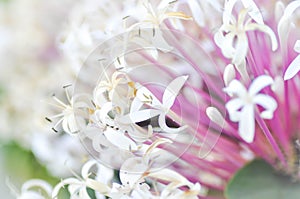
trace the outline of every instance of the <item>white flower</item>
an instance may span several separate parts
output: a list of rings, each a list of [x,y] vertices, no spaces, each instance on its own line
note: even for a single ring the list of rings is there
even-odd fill
[[[101,107],[104,100],[105,101],[112,101],[116,104],[122,103],[118,101],[125,99],[124,98],[129,99],[134,97],[135,92],[135,88],[134,83],[130,79],[125,73],[116,71],[112,75],[111,79],[110,80],[107,76],[106,78],[107,80],[100,81],[99,83],[94,90],[94,100],[95,104]],[[105,96],[106,100],[101,99]]]
[[[141,22],[134,24],[131,28],[138,26],[142,27],[143,28],[158,28],[161,23],[166,19],[174,18],[176,19],[191,20],[192,18],[188,16],[181,12],[170,12],[168,11],[171,5],[175,1],[171,0],[163,0],[155,7],[153,7],[149,0],[142,0],[143,3],[144,13],[138,13],[143,15],[137,16],[136,17],[141,19]]]
[[[247,54],[248,50],[248,44],[247,31],[258,30],[263,32],[269,35],[271,39],[272,47],[273,52],[277,49],[278,45],[275,35],[271,28],[263,24],[259,23],[255,23],[251,22],[252,19],[250,18],[245,22],[247,14],[251,13],[248,9],[244,9],[239,12],[237,22],[233,15],[230,15],[231,17],[226,16],[226,20],[224,20],[223,24],[218,31],[214,36],[214,39],[216,43],[221,49],[224,56],[228,58],[232,59],[232,63],[236,65],[240,65],[244,60]],[[228,12],[224,12],[224,16],[228,14]]]
[[[163,131],[170,133],[176,133],[183,130],[188,126],[184,126],[177,128],[171,128],[167,126],[166,121],[166,116],[169,114],[177,119],[177,115],[170,110],[175,101],[178,94],[189,76],[180,76],[171,82],[167,87],[163,94],[162,103],[145,87],[142,87],[137,90],[136,96],[133,101],[131,105],[130,113],[119,119],[119,121],[126,124],[130,124],[144,121],[154,117],[159,116],[158,120],[159,126]],[[144,104],[152,108],[146,109],[140,110]]]
[[[287,80],[292,78],[299,72],[300,68],[300,55],[298,55],[292,62],[288,67],[284,75],[284,80]],[[300,53],[300,40],[297,40],[295,44],[294,49],[297,53]]]
[[[84,108],[88,106],[83,103],[84,102],[77,101],[75,97],[70,98],[69,94],[68,93],[66,89],[65,92],[68,103],[67,104],[63,102],[54,95],[53,94],[53,98],[56,102],[56,104],[50,104],[60,109],[61,113],[58,114],[50,117],[46,117],[46,119],[51,123],[53,119],[60,118],[56,123],[52,129],[57,133],[57,129],[56,129],[59,124],[62,124],[62,127],[65,132],[72,135],[78,133],[82,124],[84,124],[83,118],[79,117],[79,114],[80,108]]]
[[[265,110],[261,112],[260,116],[265,119],[269,119],[273,118],[273,113],[277,107],[277,103],[272,97],[265,94],[258,94],[265,87],[273,84],[273,79],[269,76],[263,75],[256,78],[252,83],[247,91],[243,84],[239,81],[235,79],[227,86],[224,90],[227,94],[236,96],[236,98],[232,99],[226,103],[226,108],[229,113],[230,120],[234,122],[239,122],[239,134],[245,141],[249,143],[253,142],[255,130],[255,105],[261,105]]]
[[[169,11],[171,6],[176,1],[170,0],[162,0],[157,6],[153,6],[148,0],[144,0],[140,2],[142,5],[137,7],[133,9],[128,18],[133,18],[138,21],[126,29],[129,30],[128,34],[124,39],[126,43],[132,42],[137,44],[141,46],[145,49],[149,49],[146,51],[153,57],[157,60],[158,54],[158,49],[164,52],[172,51],[172,47],[167,43],[164,38],[162,29],[159,28],[162,23],[167,19],[174,19],[191,20],[192,18],[188,16],[181,12],[177,12]]]
[[[68,190],[70,193],[70,199],[90,199],[90,197],[87,192],[87,188],[90,188],[94,190],[100,194],[106,195],[110,190],[110,188],[105,184],[99,181],[93,180],[95,179],[90,178],[91,174],[90,171],[92,167],[96,165],[98,166],[96,161],[94,160],[89,160],[82,168],[82,173],[81,171],[82,179],[72,178],[68,178],[63,180],[55,186],[55,187],[52,193],[52,197],[53,199],[57,199],[58,194],[61,188],[62,188],[66,185],[68,185]]]

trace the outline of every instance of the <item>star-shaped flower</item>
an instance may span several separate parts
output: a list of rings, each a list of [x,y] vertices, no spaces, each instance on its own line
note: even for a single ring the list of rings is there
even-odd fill
[[[181,89],[189,76],[179,76],[169,84],[163,94],[162,103],[145,87],[142,87],[137,90],[136,96],[131,104],[130,113],[119,119],[119,121],[128,124],[141,122],[157,116],[159,116],[158,119],[159,126],[164,132],[173,133],[177,133],[185,129],[186,125],[178,128],[171,128],[167,126],[166,121],[166,117],[168,114],[172,117],[178,117],[170,110],[173,105],[178,94]],[[149,109],[141,109],[143,105],[149,106]]]
[[[261,112],[260,116],[265,119],[272,119],[274,111],[277,107],[277,102],[271,96],[264,94],[259,93],[262,89],[268,86],[273,84],[273,79],[269,76],[263,75],[258,77],[253,81],[248,90],[244,86],[241,82],[235,79],[231,81],[229,85],[224,90],[227,94],[236,96],[236,98],[232,99],[226,103],[226,108],[229,114],[230,120],[234,122],[239,122],[239,134],[245,141],[249,143],[253,142],[255,131],[255,109],[256,105],[259,105],[265,109],[265,110]]]
[[[271,28],[266,25],[259,23],[251,22],[253,18],[249,18],[246,22],[247,13],[248,14],[252,13],[247,9],[242,9],[238,15],[237,21],[234,16],[230,14],[231,17],[226,16],[222,26],[220,27],[219,31],[215,34],[214,39],[216,43],[221,49],[224,56],[231,59],[233,64],[237,65],[241,64],[244,60],[247,54],[248,50],[248,42],[247,31],[258,30],[265,33],[270,36],[272,45],[272,50],[274,51],[277,49],[278,45],[275,35]],[[228,12],[224,12],[224,16],[228,14]]]

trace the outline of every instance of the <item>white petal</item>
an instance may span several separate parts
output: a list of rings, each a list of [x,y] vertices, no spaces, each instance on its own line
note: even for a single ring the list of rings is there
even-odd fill
[[[185,177],[174,171],[169,169],[161,169],[161,170],[153,172],[151,172],[146,176],[150,177],[165,181],[175,183],[177,183],[189,185],[191,184]]]
[[[154,38],[152,35],[152,45],[158,49],[166,53],[166,52],[170,52],[173,49],[172,46],[170,46],[164,38],[163,35],[162,31],[159,29],[155,29],[151,30],[156,32],[151,34],[154,34]]]
[[[294,46],[294,50],[298,53],[300,53],[300,40],[297,40]]]
[[[173,143],[170,139],[164,138],[159,138],[149,146],[144,155],[145,156],[149,155],[152,151],[160,145],[163,144],[170,143],[168,144]]]
[[[232,12],[233,8],[237,1],[238,0],[227,0],[229,1],[225,1],[223,16],[223,24],[228,24],[230,23],[232,18],[231,15],[232,17]]]
[[[114,62],[114,65],[116,69],[121,69],[126,67],[126,63],[125,58],[123,55],[118,57],[117,58]]]
[[[236,65],[240,65],[243,61],[247,55],[248,47],[248,40],[246,34],[242,33],[237,36],[237,41],[236,48],[233,59],[232,58],[232,63]]]
[[[225,38],[221,30],[217,31],[214,35],[214,40],[217,46],[219,46],[221,48],[223,45]]]
[[[232,64],[228,64],[225,68],[223,76],[223,79],[226,86],[228,86],[230,82],[234,79],[235,79],[236,75],[236,73],[233,65]]]
[[[225,119],[224,118],[218,109],[214,107],[208,107],[206,110],[206,114],[209,118],[211,120],[217,124],[221,126],[223,126],[225,122]]]
[[[158,50],[155,48],[151,48],[153,49],[147,49],[145,50],[150,56],[156,60],[158,59]]]
[[[252,19],[256,22],[260,24],[264,24],[262,15],[259,9],[253,0],[242,0],[242,2],[245,8],[247,8],[249,12],[248,13]]]
[[[32,188],[42,188],[47,194],[48,195],[50,196],[52,191],[52,186],[46,182],[42,180],[36,179],[32,179],[26,182],[22,185],[22,192],[25,192],[31,189]]]
[[[131,127],[125,130],[127,130],[129,135],[134,141],[139,142],[141,143],[146,141],[147,140],[151,137],[153,133],[153,130],[150,124],[148,127],[148,129],[145,129],[135,124],[131,124],[130,126]]]
[[[108,167],[101,164],[99,164],[98,167],[97,175],[95,179],[100,182],[106,184],[110,184],[112,180],[114,177],[114,171],[113,169]]]
[[[136,97],[142,102],[143,102],[148,105],[152,107],[157,107],[162,106],[161,102],[153,95],[151,91],[150,91],[145,87],[143,86],[137,90]],[[149,103],[149,101],[151,98],[151,103]]]
[[[246,62],[244,58],[243,60],[239,65],[235,65],[237,70],[240,74],[242,78],[242,79],[247,81],[250,80],[248,72],[247,73]]]
[[[271,119],[273,118],[273,114],[277,107],[277,103],[275,99],[274,99],[270,96],[263,94],[259,94],[254,97],[254,103],[255,103],[261,106],[266,109],[261,113],[261,117],[265,119]]]
[[[34,191],[28,191],[23,193],[16,199],[45,199],[45,198],[41,193]]]
[[[166,122],[166,118],[164,114],[161,114],[159,117],[158,123],[159,121],[159,126],[164,132],[169,133],[178,133],[186,129],[187,127],[188,126],[184,126],[177,128],[171,128],[167,126]]]
[[[247,142],[248,143],[252,143],[254,139],[255,131],[255,124],[254,111],[254,107],[251,105],[248,105],[244,106],[241,112],[241,118],[239,124],[239,134],[243,140]]]
[[[233,58],[234,54],[235,56],[236,51],[234,47],[233,46],[234,39],[236,35],[232,32],[230,32],[226,34],[224,39],[223,46],[221,46],[221,49],[224,56],[228,58]]]
[[[243,97],[247,94],[247,91],[243,84],[239,81],[235,79],[233,80],[232,80],[228,86],[229,87],[227,87],[222,90],[228,94],[233,95],[235,94],[242,98]]]
[[[180,76],[173,80],[167,87],[164,92],[162,100],[164,108],[169,109],[171,108],[174,103],[175,100],[181,89],[187,80],[188,78],[188,76]]]
[[[75,120],[78,118],[79,120],[79,116],[76,118],[75,115],[76,114],[71,113],[73,114],[71,114],[66,118],[67,120],[68,127],[70,131],[70,133],[77,133],[79,130],[77,120]]]
[[[262,75],[260,76],[255,79],[254,80],[251,84],[249,88],[249,95],[253,96],[257,94],[259,92],[264,88],[273,84],[274,82],[272,78],[273,77],[271,77],[267,75]]]
[[[132,112],[127,115],[124,116],[119,119],[119,123],[120,122],[124,124],[133,124],[135,123],[144,121],[154,117],[162,113],[162,111],[153,109],[145,109],[136,112]]]
[[[276,36],[272,29],[266,25],[259,24],[253,23],[252,23],[246,26],[245,30],[257,30],[261,31],[265,33],[269,36],[271,40],[272,50],[274,51],[278,48],[278,44]]]
[[[234,98],[236,99],[231,99],[231,100],[227,102],[225,106],[228,111],[229,115],[231,121],[236,122],[238,122],[240,120],[241,114],[239,110],[239,109],[243,107],[245,103],[239,98]]]
[[[143,103],[138,99],[140,98],[135,97],[132,102],[130,108],[130,112],[136,112],[140,110],[143,105]]]
[[[105,184],[95,180],[89,178],[89,179],[86,180],[86,186],[102,194],[107,194],[110,190],[110,188]]]
[[[121,167],[119,177],[120,175],[120,179],[123,185],[130,185],[130,187],[132,187],[137,183],[139,183],[143,181],[142,177],[143,177],[144,172],[148,169],[148,165],[144,162],[142,158],[138,157],[134,157],[128,159],[123,163]]]
[[[101,122],[105,124],[108,124],[112,126],[114,125],[112,120],[108,115],[108,113],[112,110],[113,106],[112,108],[112,103],[110,102],[108,102],[104,104],[99,111],[98,110],[96,114],[98,115],[99,114]]]
[[[288,67],[284,75],[284,80],[288,80],[292,78],[299,72],[300,68],[300,55],[298,55],[292,62]]]
[[[290,17],[297,8],[300,7],[300,1],[298,0],[294,1],[293,1],[289,4],[288,5],[285,10],[284,15],[288,17]]]
[[[124,133],[114,130],[110,128],[108,128],[104,133],[104,134],[109,141],[114,145],[119,148],[125,150],[137,150],[137,146],[136,143],[126,136],[125,135]]]
[[[90,169],[95,165],[97,165],[97,162],[95,160],[91,160],[87,162],[86,162],[82,168],[81,174],[84,179],[87,179],[91,173],[90,174]]]

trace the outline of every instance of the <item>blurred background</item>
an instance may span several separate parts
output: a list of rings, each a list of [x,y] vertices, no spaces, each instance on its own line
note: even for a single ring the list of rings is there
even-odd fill
[[[70,61],[65,58],[61,49],[65,27],[69,26],[69,15],[75,3],[70,0],[0,0],[0,150],[0,192],[1,198],[15,198],[20,190],[22,183],[31,178],[42,178],[53,184],[59,181],[61,177],[66,177],[78,171],[84,161],[85,153],[78,141],[64,134],[51,131],[51,124],[45,120],[46,116],[57,113],[49,103],[51,103],[51,95],[55,92],[58,96],[64,92],[62,87],[67,84],[72,84],[76,76],[76,69],[70,66]]]

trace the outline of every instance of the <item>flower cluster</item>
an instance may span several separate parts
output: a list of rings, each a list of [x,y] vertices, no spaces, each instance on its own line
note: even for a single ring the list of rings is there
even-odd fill
[[[70,106],[54,98],[64,110],[55,117],[61,117],[54,129],[61,123],[63,131],[79,138],[95,160],[88,161],[82,169],[81,177],[63,179],[53,190],[52,197],[56,198],[61,188],[67,185],[72,198],[91,198],[86,189],[93,189],[97,198],[109,197],[114,198],[197,198],[205,195],[206,189],[223,191],[229,179],[246,163],[255,157],[262,157],[276,169],[298,180],[300,179],[299,160],[299,124],[300,112],[297,105],[300,98],[299,78],[298,73],[300,69],[298,28],[300,0],[296,0],[289,3],[246,0],[204,1],[187,0],[183,1],[162,0],[158,2],[145,0],[122,2],[113,1],[105,2],[120,12],[115,16],[108,16],[107,23],[98,29],[92,16],[88,16],[62,45],[66,53],[74,46],[93,44],[108,38],[102,34],[108,29],[110,34],[120,33],[119,27],[123,27],[124,32],[98,46],[83,63],[81,54],[72,58],[77,61],[77,65],[83,65],[78,75],[73,98],[67,96]],[[120,183],[115,181],[103,165],[119,170]],[[117,20],[113,19],[120,14],[124,15]]]

